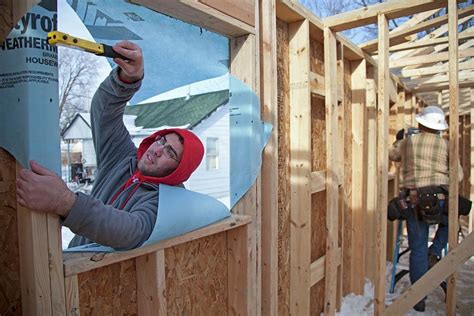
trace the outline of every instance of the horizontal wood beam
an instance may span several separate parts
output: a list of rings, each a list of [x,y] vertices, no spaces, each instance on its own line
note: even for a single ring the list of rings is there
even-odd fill
[[[411,69],[402,69],[401,74],[402,78],[418,76],[425,76],[437,74],[442,73],[447,73],[449,65],[446,62],[445,64],[438,66],[434,66],[421,68]],[[467,61],[459,64],[459,70],[463,70],[474,69],[474,60],[469,60]]]
[[[470,233],[455,249],[450,249],[447,255],[425,274],[425,275],[409,288],[402,293],[399,298],[395,301],[383,311],[382,315],[403,315],[420,300],[434,289],[451,274],[458,270],[464,262],[474,255],[474,234]]]
[[[434,63],[449,60],[449,52],[443,52],[441,53],[431,54],[412,57],[401,58],[397,60],[390,61],[390,68],[402,68],[400,67],[419,65]],[[465,58],[474,56],[474,48],[467,48],[469,49],[459,50],[459,58]]]
[[[326,26],[331,28],[334,31],[341,31],[371,24],[377,23],[377,14],[384,14],[389,19],[393,19],[414,14],[425,11],[444,7],[447,5],[447,1],[437,0],[399,0],[397,1],[390,1],[362,8],[348,12],[328,17],[322,20]],[[463,2],[466,0],[462,0],[458,2]]]
[[[440,75],[436,76],[413,79],[405,82],[406,84],[409,88],[413,88],[424,85],[424,84],[441,83],[447,82],[449,81],[449,77],[446,73],[446,75]],[[474,80],[474,72],[470,71],[459,72],[459,79],[462,80],[466,80],[470,79]]]
[[[417,88],[412,89],[413,94],[414,93],[428,92],[435,91],[440,91],[445,90],[449,88],[449,84],[434,84],[430,85],[425,85],[418,88]],[[459,88],[470,88],[474,87],[474,80],[469,80],[465,81],[459,81]]]
[[[404,29],[397,32],[391,33],[389,36],[389,44],[392,45],[400,44],[406,42],[409,35],[416,34],[420,32],[424,31],[430,28],[435,28],[442,25],[447,23],[448,19],[448,15],[444,15],[420,23],[409,28]],[[367,52],[371,53],[377,51],[377,47],[378,41],[375,39],[362,44],[361,43],[360,47]],[[474,4],[459,11],[458,15],[460,19],[461,18],[474,14]]]
[[[326,256],[323,256],[311,263],[310,270],[311,268],[310,285],[311,287],[323,279],[325,274],[325,264]],[[336,251],[335,257],[336,263],[335,261],[336,266],[340,266],[341,262],[342,255],[342,251],[340,247]]]
[[[179,19],[192,24],[203,27],[209,30],[223,35],[229,37],[238,37],[250,34],[255,34],[255,27],[249,25],[220,11],[198,1],[183,0],[171,1],[141,0],[130,0],[130,2],[146,7],[150,9]]]
[[[392,46],[389,49],[390,52],[394,52],[407,50],[427,47],[434,46],[442,44],[448,44],[448,37],[443,37],[441,38],[436,38],[419,41]],[[469,32],[464,32],[459,34],[459,41],[463,40],[472,39],[474,38],[474,31],[470,30]]]
[[[180,236],[169,239],[143,247],[128,251],[122,252],[105,253],[83,252],[74,253],[68,252],[64,252],[64,269],[65,277],[69,277],[75,275],[115,263],[144,255],[201,238],[237,228],[251,223],[251,215],[245,215],[231,214],[231,217],[205,227]]]

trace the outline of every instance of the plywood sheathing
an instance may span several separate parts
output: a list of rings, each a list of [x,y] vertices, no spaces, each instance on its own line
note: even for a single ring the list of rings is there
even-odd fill
[[[206,237],[174,247],[165,250],[166,274],[167,303],[168,307],[168,315],[226,315],[228,310],[227,301],[228,296],[227,291],[227,245],[226,232],[211,236]]]
[[[81,315],[130,315],[137,314],[137,293],[135,267],[135,260],[132,259],[83,273],[78,275],[80,311]]]
[[[9,153],[0,148],[0,243],[2,251],[0,253],[0,269],[2,272],[0,275],[0,315],[19,315],[22,313],[21,304],[21,292],[19,262],[18,239],[18,228],[16,204],[15,173],[15,160]]]
[[[327,231],[320,227],[325,227],[326,223],[326,190],[312,194],[312,205],[311,228],[311,262],[314,262],[324,256],[326,252],[326,245]],[[323,278],[311,287],[310,292],[310,315],[320,315],[324,310],[324,300],[325,284],[324,273]],[[319,109],[317,111],[313,104],[313,112],[317,112],[312,115],[314,123],[316,120],[324,124],[325,122],[324,102],[320,101],[322,104],[316,107]],[[321,134],[317,137],[321,138]]]

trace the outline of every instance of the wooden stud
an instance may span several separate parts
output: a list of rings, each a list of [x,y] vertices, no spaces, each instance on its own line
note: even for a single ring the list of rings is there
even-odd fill
[[[165,316],[167,313],[166,288],[165,259],[165,250],[160,250],[136,258],[137,290],[137,299],[138,315],[154,315]]]
[[[365,276],[375,285],[375,263],[374,258],[376,258],[375,247],[375,225],[376,227],[375,217],[377,212],[376,197],[375,193],[377,189],[376,176],[376,160],[377,154],[376,147],[377,131],[376,108],[377,100],[376,83],[374,77],[375,76],[373,67],[368,67],[366,95],[367,107],[367,189],[365,193],[367,201],[366,227],[365,246]]]
[[[22,310],[25,315],[52,315],[52,303],[48,252],[47,219],[47,213],[33,212],[17,204],[18,220],[18,230],[19,248],[20,266],[21,288]],[[21,168],[17,162],[17,175]]]
[[[386,15],[379,15],[378,20],[379,40],[378,51],[382,53],[379,55],[378,76],[378,96],[377,125],[377,210],[385,210],[388,203],[387,192],[388,194],[388,128],[389,106],[389,82],[390,78],[388,48],[389,47],[388,30],[388,21]],[[386,259],[387,218],[385,212],[378,211],[376,217],[376,276],[375,291],[374,295],[375,303],[375,315],[380,315],[385,307],[385,281]]]
[[[79,292],[78,277],[77,275],[65,278],[66,305],[66,310],[65,315],[70,316],[80,316]]]
[[[252,258],[256,263],[250,265],[254,272],[252,274],[254,281],[250,290],[250,297],[255,300],[255,305],[256,310],[260,311],[261,294],[261,234],[261,212],[260,208],[261,192],[261,179],[259,176],[255,183],[238,203],[234,207],[232,211],[238,214],[248,214],[252,216],[252,225],[255,236],[250,239],[253,243],[253,254]],[[258,38],[251,34],[246,36],[231,39],[230,47],[231,63],[231,73],[256,91],[260,91],[259,78],[259,49],[257,46]]]
[[[338,215],[339,209],[338,202],[338,160],[337,151],[338,147],[337,110],[337,95],[338,90],[337,81],[337,62],[336,39],[335,35],[331,29],[324,27],[324,48],[325,86],[326,94],[325,98],[326,116],[326,198],[327,205],[326,216],[326,221],[327,237],[326,241],[325,284],[325,296],[324,313],[327,315],[334,315],[336,307],[337,266],[335,264],[335,252],[338,245]]]
[[[253,247],[254,242],[252,241],[254,234],[251,225],[247,225],[231,230],[227,232],[228,258],[228,279],[227,283],[228,289],[228,315],[256,315],[260,313],[256,308],[255,295],[252,289],[255,282],[254,273],[255,258],[254,260],[255,250]]]
[[[449,188],[450,192],[449,197],[449,236],[448,240],[450,253],[456,248],[458,243],[458,195],[459,191],[458,182],[459,140],[458,136],[459,130],[459,104],[458,59],[462,56],[458,48],[458,33],[457,2],[454,0],[448,0],[449,28],[449,90],[450,94],[449,123]],[[454,315],[456,307],[456,274],[454,273],[448,279],[447,284],[446,315]]]
[[[47,214],[48,249],[50,279],[52,306],[52,315],[62,316],[66,314],[66,304],[65,283],[63,263],[63,256],[61,232],[61,227],[59,221],[59,217],[53,214]]]
[[[263,120],[272,124],[274,132],[272,133],[263,153],[262,176],[262,227],[261,231],[262,255],[262,314],[275,315],[278,309],[278,216],[275,216],[275,212],[278,208],[278,132],[278,119],[277,86],[276,19],[275,0],[262,0],[260,9],[261,29],[261,69],[262,80],[261,91],[262,117]]]
[[[310,310],[310,259],[311,249],[310,245],[311,235],[311,199],[309,191],[309,180],[311,169],[311,141],[310,137],[311,129],[311,98],[309,80],[310,63],[309,24],[308,19],[289,24],[290,96],[290,156],[291,190],[290,263],[290,313],[296,315],[308,315]]]
[[[365,59],[351,63],[352,73],[352,166],[358,166],[352,168],[352,197],[351,201],[352,217],[352,227],[350,227],[352,234],[352,247],[343,251],[351,251],[351,259],[350,271],[351,278],[350,283],[350,288],[353,293],[357,295],[362,295],[364,290],[365,274],[360,272],[365,270],[365,238],[367,191],[367,145],[366,132],[367,126],[366,99],[367,63]]]

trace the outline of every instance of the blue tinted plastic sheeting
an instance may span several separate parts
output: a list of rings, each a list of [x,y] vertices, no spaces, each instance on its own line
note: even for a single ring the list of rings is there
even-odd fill
[[[34,160],[59,174],[60,169],[59,120],[58,97],[58,70],[56,49],[46,43],[47,32],[56,28],[56,1],[52,0],[48,1],[43,0],[40,5],[36,5],[21,19],[0,48],[0,146],[10,152],[23,167],[29,167],[29,160]]]
[[[258,96],[246,85],[242,82],[234,77],[230,76],[229,82],[230,92],[230,153],[230,204],[232,208],[248,190],[252,185],[260,172],[262,161],[261,155],[264,147],[268,141],[272,128],[271,124],[262,122],[260,118],[260,104]]]
[[[169,186],[161,184],[160,187],[160,194],[157,219],[152,233],[149,239],[141,247],[151,244],[187,233],[206,226],[230,216],[230,211],[224,204],[209,196],[191,191],[182,188]],[[112,252],[117,250],[97,244],[87,244],[89,245],[80,246],[63,250],[75,252],[80,251],[105,252]]]
[[[68,3],[77,14],[96,41],[107,44],[112,45],[121,40],[128,40],[137,44],[142,48],[145,62],[145,77],[141,88],[131,100],[131,105],[161,93],[194,82],[220,76],[228,72],[228,38],[198,27],[158,13],[147,8],[122,0],[91,0],[85,1],[67,0]],[[69,23],[61,20],[61,25]]]

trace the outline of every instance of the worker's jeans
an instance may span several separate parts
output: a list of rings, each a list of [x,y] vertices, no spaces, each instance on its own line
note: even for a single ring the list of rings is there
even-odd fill
[[[410,280],[412,284],[414,283],[425,274],[428,269],[428,253],[438,255],[436,256],[441,257],[441,251],[447,245],[448,239],[448,225],[439,224],[435,237],[428,251],[428,245],[429,225],[416,218],[418,217],[413,214],[407,219],[408,243],[409,241],[410,255],[409,264]],[[440,201],[444,204],[444,201]]]

